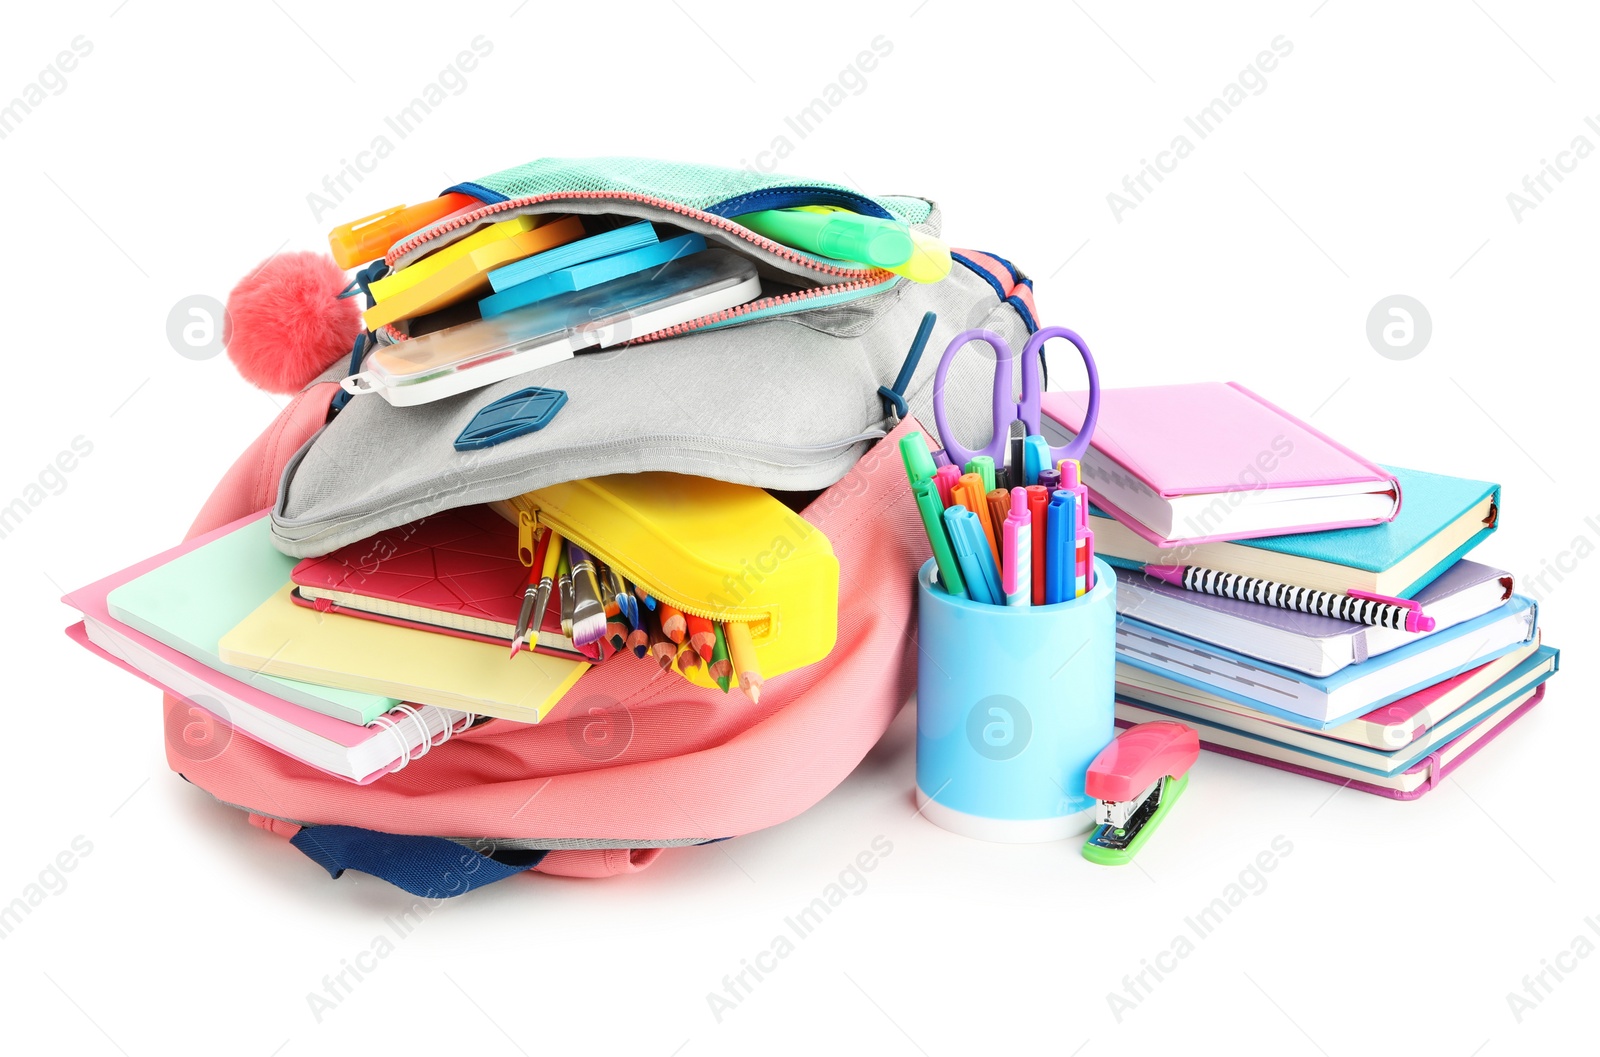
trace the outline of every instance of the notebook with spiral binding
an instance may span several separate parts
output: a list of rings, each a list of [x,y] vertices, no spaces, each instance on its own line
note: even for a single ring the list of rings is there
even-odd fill
[[[237,521],[66,595],[62,601],[81,612],[85,620],[67,629],[70,639],[183,701],[169,723],[168,737],[177,753],[221,751],[236,731],[306,765],[362,785],[401,768],[473,721],[475,717],[462,711],[402,705],[390,698],[370,723],[347,722],[289,701],[267,689],[277,684],[262,680],[248,682],[231,676],[116,619],[108,609],[107,598],[117,588],[188,553],[261,520],[261,513]]]

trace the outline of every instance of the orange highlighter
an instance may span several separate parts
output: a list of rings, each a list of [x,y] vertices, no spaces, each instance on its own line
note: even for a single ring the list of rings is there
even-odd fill
[[[349,269],[382,257],[394,243],[403,236],[442,219],[453,213],[481,204],[472,196],[457,191],[417,205],[392,207],[367,217],[338,226],[329,233],[330,250],[339,268]]]

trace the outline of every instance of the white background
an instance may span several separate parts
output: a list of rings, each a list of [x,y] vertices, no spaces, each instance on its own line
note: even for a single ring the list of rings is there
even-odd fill
[[[1591,1050],[1600,956],[1584,960],[1518,1021],[1506,998],[1600,916],[1590,791],[1596,734],[1590,661],[1600,522],[1594,465],[1594,233],[1600,161],[1585,159],[1519,218],[1506,197],[1580,135],[1600,146],[1591,12],[1497,1],[1203,5],[1067,2],[1021,16],[1000,4],[786,5],[689,0],[647,4],[331,4],[266,0],[171,9],[147,0],[12,9],[0,45],[0,102],[20,92],[80,34],[93,50],[0,144],[6,375],[0,505],[19,495],[79,435],[94,449],[0,546],[7,693],[0,903],[11,901],[80,834],[93,850],[0,946],[0,1032],[12,1052],[268,1054],[385,1052],[892,1053],[1062,1052],[1545,1053]],[[1504,483],[1504,525],[1477,555],[1528,578],[1559,559],[1570,571],[1542,592],[1546,641],[1566,651],[1546,703],[1423,801],[1398,804],[1204,754],[1180,806],[1134,869],[1091,868],[1073,843],[1011,848],[966,841],[912,816],[913,714],[909,708],[845,785],[799,820],[722,845],[670,853],[644,874],[599,883],[520,877],[442,906],[320,1023],[305,1001],[409,899],[359,874],[338,881],[166,770],[156,694],[67,642],[61,593],[175,543],[217,478],[283,403],[243,384],[225,358],[185,359],[167,339],[167,313],[185,296],[216,296],[278,248],[319,248],[330,225],[543,155],[631,154],[750,165],[782,134],[791,141],[780,171],[938,199],[952,244],[1001,252],[1036,277],[1043,319],[1084,333],[1111,385],[1236,378],[1378,460]],[[894,845],[869,880],[719,1023],[707,999],[880,834]],[[306,200],[481,33],[494,49],[453,94],[321,219]],[[1293,848],[1249,897],[1119,1024],[1107,1001],[1281,835]],[[1365,336],[1369,309],[1392,293],[1417,297],[1432,317],[1432,340],[1404,362],[1379,356]],[[1184,125],[1281,34],[1293,50],[1204,141]],[[786,124],[882,34],[893,50],[809,136]],[[1186,130],[1195,149],[1135,208],[1115,217],[1106,196]]]

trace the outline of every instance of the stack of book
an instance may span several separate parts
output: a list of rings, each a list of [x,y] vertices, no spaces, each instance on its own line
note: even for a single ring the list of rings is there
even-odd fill
[[[67,632],[80,644],[182,700],[185,709],[167,733],[177,753],[216,753],[207,743],[222,729],[236,731],[327,773],[364,785],[399,769],[483,716],[533,724],[546,716],[589,665],[560,630],[559,615],[545,621],[526,649],[507,658],[506,644],[527,574],[516,557],[516,528],[485,507],[453,511],[352,546],[325,558],[298,562],[273,548],[264,510],[71,593],[63,599],[85,618]]]
[[[1542,645],[1536,603],[1517,594],[1511,573],[1466,557],[1498,527],[1501,489],[1496,484],[1374,464],[1240,386],[1208,383],[1105,391],[1095,438],[1081,469],[1095,506],[1090,518],[1098,554],[1118,569],[1117,714],[1120,724],[1174,718],[1196,729],[1205,746],[1220,753],[1396,799],[1422,795],[1537,704],[1560,659],[1556,649]],[[1058,444],[1082,423],[1085,395],[1058,393],[1045,396],[1046,433]]]

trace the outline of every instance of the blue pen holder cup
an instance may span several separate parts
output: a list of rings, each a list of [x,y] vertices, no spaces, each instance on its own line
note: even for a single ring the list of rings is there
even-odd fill
[[[937,568],[931,558],[918,572],[919,613],[916,796],[920,813],[940,827],[974,838],[1004,843],[1030,843],[1064,839],[1091,830],[1094,802],[1084,791],[1087,767],[1114,736],[1115,575],[1106,562],[1095,560],[1095,587],[1080,598],[1051,605],[1020,607],[987,605],[951,596],[933,582]]]

